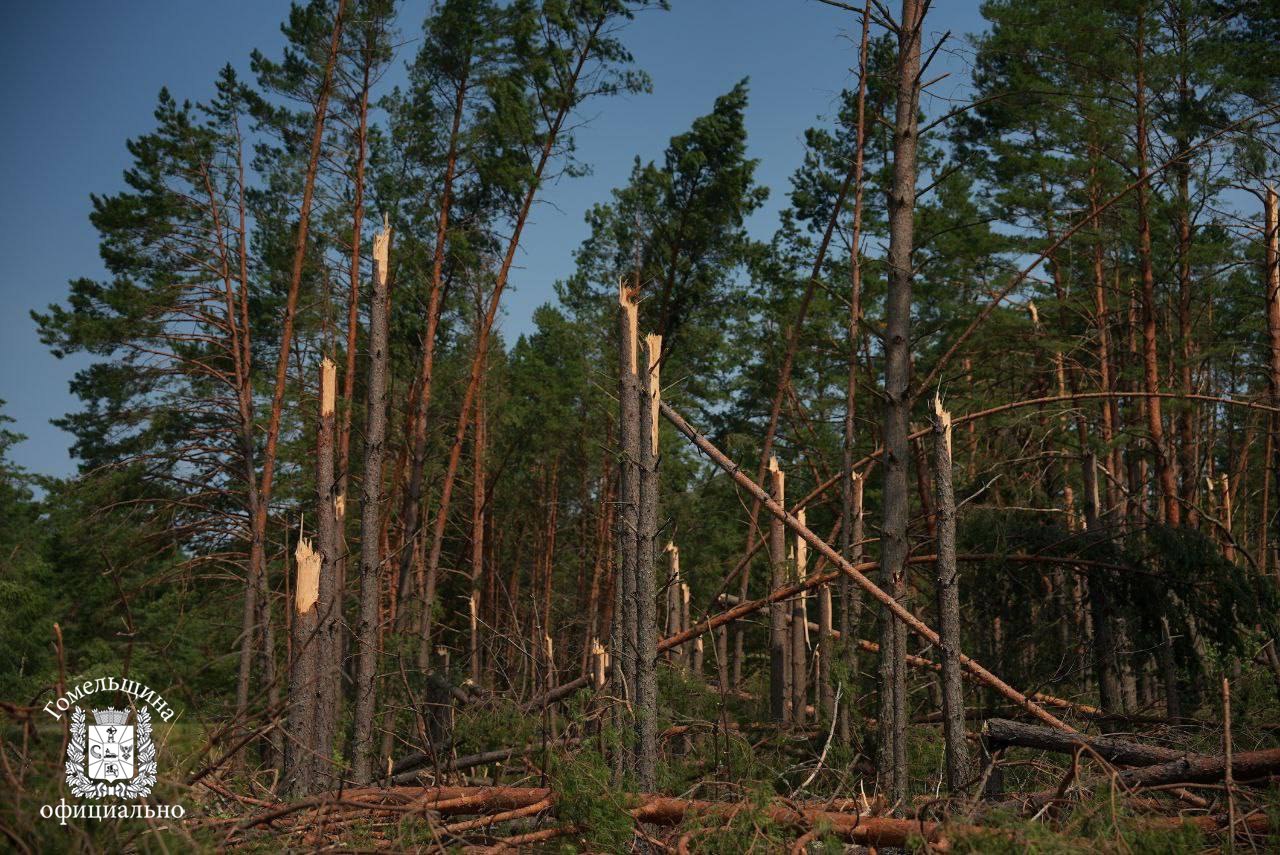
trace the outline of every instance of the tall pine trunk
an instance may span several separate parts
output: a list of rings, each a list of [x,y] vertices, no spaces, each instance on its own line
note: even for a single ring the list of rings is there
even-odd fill
[[[357,781],[363,783],[372,780],[373,760],[373,724],[376,699],[376,675],[380,657],[381,549],[381,512],[387,416],[388,336],[388,273],[390,230],[389,226],[375,236],[373,256],[373,290],[371,295],[367,403],[361,507],[361,553],[358,614],[355,638],[357,659],[355,689],[354,727],[352,745],[352,773]]]
[[[912,292],[920,51],[923,10],[920,0],[903,0],[898,28],[897,88],[893,143],[893,164],[889,206],[888,292],[886,297],[883,432],[884,460],[881,578],[896,601],[905,602],[907,592],[906,573],[909,490],[908,468],[911,451],[908,436],[910,364],[910,319]],[[884,628],[881,645],[881,743],[878,772],[884,790],[895,810],[906,803],[909,783],[906,754],[906,655],[905,629],[885,611],[882,618]]]

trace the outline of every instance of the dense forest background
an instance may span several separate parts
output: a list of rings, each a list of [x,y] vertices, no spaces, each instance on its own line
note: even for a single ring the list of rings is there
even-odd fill
[[[987,33],[918,44],[920,7],[831,3],[832,27],[848,31],[856,84],[808,129],[789,187],[762,187],[747,148],[751,82],[734,85],[593,207],[575,265],[526,335],[508,341],[496,328],[529,213],[550,181],[586,179],[573,145],[578,123],[649,86],[627,51],[627,22],[646,0],[438,0],[413,33],[397,29],[418,14],[389,0],[313,0],[290,9],[282,56],[254,55],[247,80],[227,67],[204,93],[160,93],[153,126],[130,138],[125,190],[91,197],[107,278],[79,280],[33,319],[50,350],[92,358],[72,383],[80,406],[63,418],[80,470],[70,479],[39,478],[6,461],[17,434],[0,430],[0,685],[11,792],[58,784],[57,734],[28,754],[38,712],[64,685],[121,674],[160,689],[184,711],[170,740],[180,798],[208,799],[181,780],[219,757],[218,784],[257,799],[317,791],[319,779],[369,784],[412,755],[426,755],[438,783],[445,759],[543,741],[545,757],[505,773],[553,782],[580,811],[606,782],[677,794],[723,778],[773,795],[882,793],[893,811],[944,786],[937,674],[905,666],[907,655],[942,662],[945,648],[906,636],[846,579],[787,608],[806,640],[810,695],[776,708],[769,613],[760,610],[659,655],[652,711],[660,729],[719,724],[717,741],[664,742],[657,770],[617,763],[594,689],[596,664],[618,623],[627,410],[619,394],[619,290],[638,299],[638,330],[660,335],[661,397],[761,485],[776,460],[790,508],[837,550],[932,627],[947,623],[933,559],[945,521],[934,438],[935,394],[950,415],[958,624],[950,640],[1005,681],[1107,731],[1147,724],[1172,746],[1218,744],[1223,676],[1233,681],[1237,739],[1271,748],[1280,700],[1280,596],[1280,259],[1263,211],[1280,166],[1280,7],[1258,0],[986,0]],[[833,566],[788,544],[780,556],[761,504],[667,424],[662,425],[648,615],[661,638],[777,587],[781,562],[800,580]],[[309,560],[321,566],[322,655],[335,680],[321,770],[298,762],[293,715],[302,647],[297,579]],[[932,115],[918,108],[938,49],[970,53],[972,100]],[[753,239],[744,222],[772,195],[787,198],[770,240]],[[964,688],[970,718],[1009,713],[1005,696],[976,683]],[[590,814],[591,846],[621,847],[614,819]],[[5,820],[11,841],[39,838],[28,804]],[[379,85],[391,63],[408,63],[406,86]],[[746,726],[774,718],[782,730],[758,742]],[[969,793],[989,785],[974,748]]]

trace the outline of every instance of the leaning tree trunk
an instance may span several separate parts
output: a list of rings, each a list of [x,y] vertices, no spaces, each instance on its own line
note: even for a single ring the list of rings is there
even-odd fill
[[[387,417],[388,296],[387,290],[390,231],[389,226],[375,236],[373,255],[373,286],[370,311],[369,358],[361,517],[361,556],[359,598],[359,615],[356,631],[357,658],[352,756],[352,770],[355,780],[363,783],[372,779],[373,761],[373,724],[376,699],[376,680],[379,657],[379,630],[380,602],[382,477]]]
[[[881,575],[895,601],[904,602],[907,593],[906,572],[909,489],[907,468],[910,452],[908,429],[910,362],[910,325],[915,205],[920,49],[923,8],[919,0],[903,0],[898,32],[897,91],[893,147],[893,171],[889,202],[888,286],[884,341],[885,362],[883,427],[884,469]],[[878,774],[891,804],[899,806],[906,802],[909,784],[906,755],[906,702],[905,630],[884,613],[881,658],[881,741]]]

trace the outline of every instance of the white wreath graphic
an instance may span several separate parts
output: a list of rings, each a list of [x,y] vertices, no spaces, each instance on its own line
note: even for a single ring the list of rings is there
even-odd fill
[[[76,706],[72,715],[71,738],[68,746],[66,768],[66,780],[73,794],[79,798],[100,799],[108,797],[115,797],[129,800],[143,798],[149,795],[156,779],[155,749],[151,739],[151,722],[149,710],[144,706],[136,711],[138,744],[137,757],[139,764],[137,773],[132,780],[113,784],[91,781],[85,773],[86,720],[84,710]]]

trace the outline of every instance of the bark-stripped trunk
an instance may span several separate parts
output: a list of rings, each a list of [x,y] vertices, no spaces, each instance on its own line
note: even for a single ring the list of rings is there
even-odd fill
[[[256,508],[251,519],[251,546],[242,620],[241,645],[237,682],[236,719],[243,725],[247,716],[254,649],[259,643],[263,666],[262,680],[267,690],[268,704],[274,709],[278,704],[278,687],[274,672],[274,639],[270,617],[266,562],[266,532],[292,340],[294,323],[301,284],[316,177],[319,166],[328,103],[344,19],[346,0],[339,0],[324,75],[318,95],[312,136],[300,207],[290,281],[281,328],[281,338],[276,364],[275,377]]]
[[[956,555],[956,508],[952,477],[952,437],[950,412],[944,411],[940,399],[934,398],[934,475],[938,524],[937,534],[936,594],[939,619],[938,631],[941,641],[941,660],[942,702],[945,750],[945,776],[948,789],[953,793],[960,793],[969,781],[970,773],[965,726],[965,715],[962,673],[960,664],[961,630]]]
[[[893,171],[889,202],[888,292],[886,299],[883,433],[884,469],[881,577],[891,596],[901,604],[907,597],[906,572],[909,489],[908,476],[909,455],[908,423],[910,368],[910,323],[916,182],[917,117],[923,8],[918,0],[903,0],[898,32],[897,84],[893,148]],[[909,784],[906,757],[906,701],[905,630],[886,613],[883,618],[881,661],[881,743],[878,770],[881,785],[895,809],[906,802]]]
[[[361,783],[373,779],[373,724],[376,699],[376,680],[380,649],[379,637],[381,590],[381,512],[387,414],[388,274],[390,231],[388,227],[375,236],[373,255],[373,290],[371,296],[366,420],[361,508],[361,556],[359,590],[359,614],[355,636],[357,662],[355,688],[354,726],[352,746],[352,774]]]

